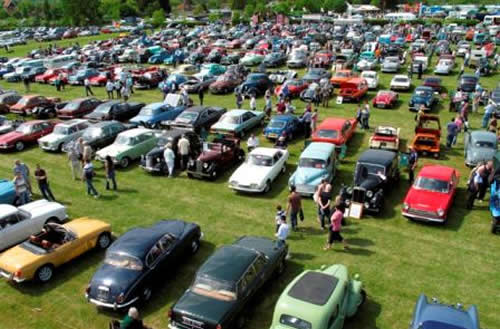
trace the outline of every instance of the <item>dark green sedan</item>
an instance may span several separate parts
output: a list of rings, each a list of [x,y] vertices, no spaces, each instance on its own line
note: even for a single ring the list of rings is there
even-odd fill
[[[275,276],[281,274],[285,267],[285,258],[288,252],[288,248],[286,244],[261,237],[242,237],[230,245],[221,247],[204,263],[198,271],[194,281],[191,286],[169,312],[170,320],[169,329],[191,329],[200,328],[207,329],[242,328],[245,322],[245,316],[243,310],[247,304],[265,283]]]

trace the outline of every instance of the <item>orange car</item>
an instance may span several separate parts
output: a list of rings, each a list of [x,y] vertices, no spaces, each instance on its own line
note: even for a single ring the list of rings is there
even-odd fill
[[[415,136],[411,144],[418,153],[424,155],[433,155],[437,159],[440,155],[440,144],[441,128],[440,123],[439,116],[433,115],[429,115],[425,114],[420,116],[420,118],[415,129]]]
[[[48,98],[43,96],[37,95],[25,95],[15,104],[10,107],[10,112],[12,113],[24,115],[31,114],[31,110],[36,107],[40,106],[49,105],[55,103],[60,102],[60,98]]]
[[[465,36],[465,40],[470,41],[472,41],[474,37],[474,29],[469,29],[468,31],[467,29]]]
[[[352,78],[346,82],[342,82],[340,86],[340,91],[339,95],[343,98],[343,101],[354,101],[359,102],[364,96],[368,91],[368,86],[367,82],[364,78],[360,78],[356,77],[357,78]]]
[[[334,87],[338,87],[344,82],[345,82],[354,77],[354,75],[352,71],[350,70],[338,70],[333,76],[330,80],[330,81]]]

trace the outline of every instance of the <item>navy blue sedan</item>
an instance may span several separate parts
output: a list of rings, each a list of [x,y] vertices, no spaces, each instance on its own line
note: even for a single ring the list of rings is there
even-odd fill
[[[276,139],[285,134],[288,140],[292,140],[296,136],[302,134],[304,131],[304,126],[302,122],[294,115],[285,114],[283,115],[277,115],[271,118],[270,122],[264,130],[264,135],[269,139]]]
[[[116,310],[126,308],[139,301],[144,302],[150,299],[153,289],[164,280],[165,274],[172,271],[178,263],[185,261],[187,255],[195,254],[199,250],[202,234],[200,228],[197,224],[185,222],[180,220],[163,220],[148,228],[136,228],[129,231],[119,238],[108,248],[104,262],[93,276],[86,291],[86,297],[88,301],[100,307],[109,308]]]

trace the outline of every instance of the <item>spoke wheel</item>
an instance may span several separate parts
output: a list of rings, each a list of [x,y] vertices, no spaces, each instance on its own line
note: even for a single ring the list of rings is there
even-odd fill
[[[104,249],[108,248],[111,243],[111,238],[109,234],[110,233],[102,233],[99,237],[97,243],[97,244],[100,249]]]
[[[37,270],[36,275],[37,280],[43,283],[50,281],[53,275],[53,267],[50,265],[45,265],[43,266]]]

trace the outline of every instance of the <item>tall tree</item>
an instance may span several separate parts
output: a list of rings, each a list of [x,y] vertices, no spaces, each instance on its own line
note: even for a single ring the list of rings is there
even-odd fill
[[[100,0],[63,0],[62,4],[64,15],[70,20],[72,25],[79,26],[98,23],[101,21],[100,16],[98,10],[100,4]]]

